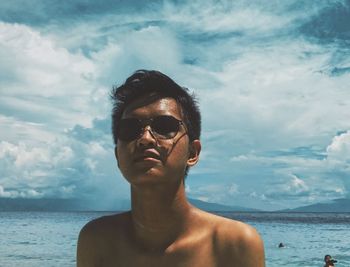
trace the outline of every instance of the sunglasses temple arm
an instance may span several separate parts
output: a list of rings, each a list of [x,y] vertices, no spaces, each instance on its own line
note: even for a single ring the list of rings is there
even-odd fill
[[[175,141],[173,141],[171,148],[167,154],[168,157],[172,152],[175,146],[181,138],[187,134],[187,132],[185,132]]]

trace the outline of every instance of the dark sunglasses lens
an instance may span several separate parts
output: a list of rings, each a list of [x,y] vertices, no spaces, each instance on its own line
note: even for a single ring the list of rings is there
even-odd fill
[[[119,124],[118,129],[118,138],[123,141],[131,141],[137,138],[140,134],[142,130],[142,126],[139,121],[139,120],[132,118],[128,119],[122,119]]]
[[[153,132],[159,136],[160,138],[167,139],[175,137],[175,136],[179,130],[179,121],[173,117],[171,116],[160,116],[155,118],[154,117],[151,127]]]

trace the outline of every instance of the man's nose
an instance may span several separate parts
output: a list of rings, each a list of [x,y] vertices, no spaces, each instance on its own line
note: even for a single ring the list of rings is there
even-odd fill
[[[152,131],[151,127],[148,125],[142,129],[142,132],[139,138],[138,137],[137,143],[138,145],[147,146],[153,144],[151,145],[155,145],[157,144],[157,140]]]

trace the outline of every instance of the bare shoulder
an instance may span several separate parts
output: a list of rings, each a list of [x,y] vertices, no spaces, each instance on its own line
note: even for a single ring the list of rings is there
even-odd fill
[[[221,266],[234,266],[261,267],[265,266],[264,251],[263,241],[256,229],[249,225],[242,222],[211,214],[207,214],[208,219],[213,226],[213,241],[217,256]]]
[[[112,233],[109,231],[113,231],[114,233],[128,224],[130,216],[130,212],[126,212],[124,213],[116,214],[114,215],[104,216],[93,220],[87,223],[81,230],[79,236],[79,238],[93,238],[95,239],[100,238],[104,238],[106,234],[107,235],[109,235]]]
[[[125,227],[128,225],[129,213],[123,213],[119,214],[101,217],[93,220],[87,223],[81,230],[79,234],[77,250],[77,266],[85,266],[83,267],[95,266],[104,253],[108,250],[108,247],[114,247],[118,244],[114,241],[123,239],[123,234],[125,231]]]

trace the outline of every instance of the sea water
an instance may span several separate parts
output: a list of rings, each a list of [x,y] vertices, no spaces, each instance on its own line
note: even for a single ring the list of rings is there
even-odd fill
[[[242,213],[224,213],[226,217],[234,218],[248,223],[256,228],[261,235],[264,241],[266,262],[266,266],[270,267],[285,266],[301,266],[305,267],[324,266],[324,255],[329,254],[338,261],[335,267],[350,267],[350,213]],[[279,243],[284,243],[283,249],[278,247]]]
[[[328,253],[338,260],[337,267],[350,267],[350,213],[218,213],[224,216],[240,220],[250,224],[256,228],[264,240],[266,259],[266,266],[270,267],[285,266],[323,266],[323,256]],[[111,213],[100,212],[0,212],[0,267],[12,267],[16,266],[33,267],[38,267],[42,266],[49,267],[76,266],[76,245],[79,232],[82,226],[90,220]],[[282,242],[285,246],[283,249],[277,246]]]

